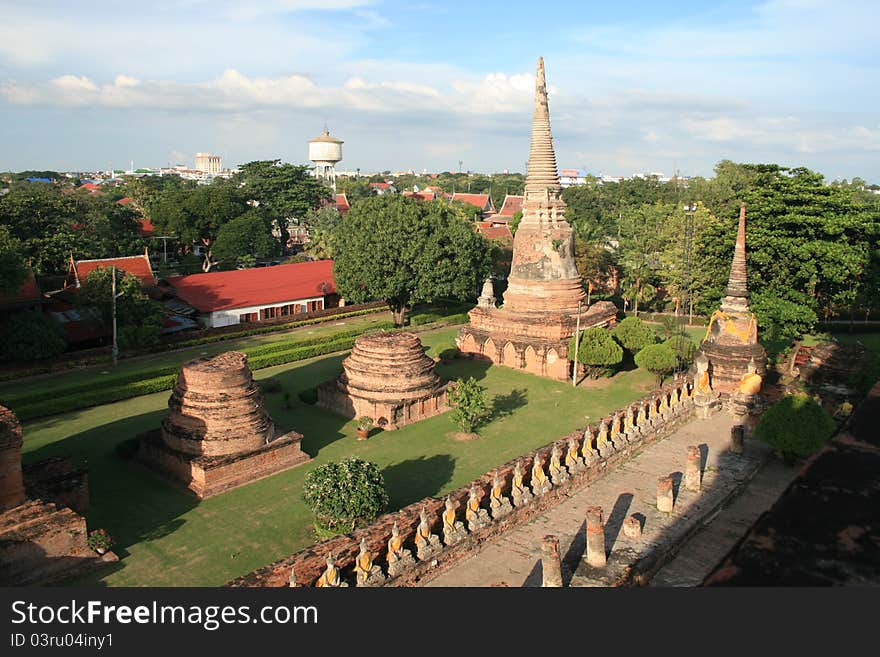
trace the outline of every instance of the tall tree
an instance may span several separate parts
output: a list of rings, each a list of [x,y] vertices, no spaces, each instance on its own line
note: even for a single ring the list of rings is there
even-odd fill
[[[474,297],[480,284],[491,268],[490,247],[487,241],[473,230],[473,226],[447,204],[441,201],[423,202],[399,196],[383,195],[362,201],[350,211],[337,228],[334,276],[340,294],[351,301],[362,302],[377,298],[386,300],[397,326],[403,325],[407,305],[416,302],[429,302],[441,299],[466,299]]]
[[[13,236],[7,226],[0,225],[0,295],[8,295],[16,293],[27,277],[27,267],[21,255],[21,242]]]
[[[142,292],[140,279],[116,268],[117,285],[116,290],[120,296],[116,301],[116,309],[119,345],[124,348],[140,347],[154,344],[158,339],[162,325],[164,314],[159,304],[153,301]],[[103,326],[110,328],[112,321],[112,277],[113,269],[108,267],[98,267],[87,276],[77,294],[77,303],[83,307],[96,308],[99,312]]]
[[[269,222],[258,209],[252,209],[226,223],[219,229],[216,241],[211,252],[216,263],[226,269],[237,266],[253,267],[257,258],[263,258],[278,255],[281,247],[271,233],[271,227]]]
[[[316,208],[324,201],[332,198],[331,190],[311,174],[309,167],[284,163],[277,159],[273,160],[254,161],[241,165],[234,181],[239,184],[246,199],[257,203],[266,210],[280,232],[282,245],[286,245],[289,239],[288,222],[297,223],[304,218],[307,212]]]
[[[245,213],[249,208],[235,185],[219,179],[210,184],[201,186],[194,189],[171,189],[163,191],[151,205],[150,212],[154,225],[165,234],[175,236],[184,244],[201,243],[205,248],[202,270],[207,272],[217,263],[212,254],[213,246],[223,225]]]

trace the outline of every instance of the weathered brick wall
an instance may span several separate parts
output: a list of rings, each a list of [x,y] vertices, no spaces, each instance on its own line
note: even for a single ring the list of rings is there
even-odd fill
[[[676,392],[672,408],[662,414],[656,412],[626,439],[621,434],[598,450],[593,449],[594,459],[592,464],[573,475],[568,481],[509,514],[468,535],[467,539],[451,547],[446,547],[429,562],[417,561],[412,568],[386,583],[392,586],[408,586],[433,578],[457,562],[478,551],[484,543],[507,530],[526,522],[569,496],[572,491],[583,487],[626,460],[638,449],[663,437],[692,416],[693,402],[687,393],[690,381],[680,380],[670,389]],[[318,543],[228,583],[232,587],[277,587],[288,586],[292,570],[299,585],[311,586],[326,568],[326,556],[331,553],[344,579],[351,579],[355,557],[358,553],[360,541],[364,538],[376,564],[385,568],[387,547],[393,524],[397,523],[406,548],[415,555],[414,537],[419,521],[419,513],[424,508],[434,533],[442,538],[441,515],[445,500],[431,497],[410,505],[396,512],[383,515],[367,527]],[[483,507],[487,507],[490,488],[496,473],[504,483],[505,495],[509,496],[512,477],[516,462],[520,463],[524,479],[528,479],[535,458],[539,455],[544,459],[545,470],[555,443],[565,453],[570,438],[576,438],[581,450],[586,439],[594,449],[602,425],[609,426],[617,419],[618,423],[626,412],[626,408],[585,429],[574,432],[490,471],[470,483],[448,494],[457,505],[457,517],[464,522],[464,508],[471,486],[477,487]],[[637,409],[637,418],[643,417],[638,409],[657,408],[662,391],[656,391],[627,407]]]
[[[89,507],[89,496],[87,467],[83,465],[76,465],[70,457],[63,457],[59,456],[28,464],[23,466],[24,477],[29,496],[33,498],[49,499],[68,507],[80,514],[86,513]]]

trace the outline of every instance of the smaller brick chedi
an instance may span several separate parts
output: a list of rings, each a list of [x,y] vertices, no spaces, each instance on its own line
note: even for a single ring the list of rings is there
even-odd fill
[[[139,456],[142,461],[186,487],[200,498],[206,498],[311,460],[300,446],[302,435],[292,431],[285,433],[277,429],[266,411],[261,390],[253,379],[245,353],[227,352],[213,357],[198,359],[184,363],[168,403],[170,411],[159,429],[141,436]]]
[[[750,311],[746,264],[746,203],[741,204],[737,236],[729,280],[720,308],[712,314],[706,335],[699,350],[708,361],[708,370],[712,389],[719,393],[731,394],[737,392],[743,379],[748,376],[752,367],[763,378],[766,367],[766,352],[758,341],[756,316]]]
[[[357,338],[351,353],[343,362],[343,372],[336,380],[327,382],[318,387],[318,406],[349,418],[370,417],[379,428],[393,430],[420,420],[449,410],[447,399],[448,383],[443,383],[435,371],[435,363],[425,352],[423,345],[416,335],[406,332],[378,332],[361,335]]]
[[[575,262],[573,230],[564,218],[566,205],[562,198],[551,131],[543,59],[538,58],[534,112],[522,217],[514,238],[512,263],[502,307],[496,309],[490,280],[485,286],[477,307],[470,311],[470,323],[459,332],[457,344],[460,351],[489,359],[494,363],[561,380],[569,376],[569,342],[580,322],[581,329],[610,325],[615,321],[617,310],[613,304],[604,300],[585,308],[583,283]]]

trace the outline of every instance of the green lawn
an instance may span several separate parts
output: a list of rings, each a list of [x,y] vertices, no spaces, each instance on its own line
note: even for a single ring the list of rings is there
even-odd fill
[[[375,432],[366,443],[356,441],[355,424],[298,402],[290,409],[284,409],[280,392],[267,398],[268,409],[278,425],[304,433],[303,447],[315,461],[199,503],[136,464],[118,458],[114,446],[140,432],[158,425],[166,410],[167,391],[31,422],[25,425],[24,459],[30,461],[65,453],[88,461],[92,506],[88,514],[89,528],[105,527],[118,541],[114,549],[122,560],[101,577],[80,583],[113,586],[155,586],[218,585],[311,544],[310,514],[300,497],[303,476],[316,465],[357,455],[382,466],[393,509],[456,488],[503,462],[572,431],[638,397],[653,386],[653,376],[637,369],[579,388],[468,359],[437,367],[443,378],[477,377],[486,388],[497,412],[476,441],[455,441],[456,430],[447,413],[392,432]],[[275,378],[296,399],[296,392],[338,375],[342,354],[261,370],[255,374],[258,379]],[[456,327],[421,335],[433,355],[453,345]]]

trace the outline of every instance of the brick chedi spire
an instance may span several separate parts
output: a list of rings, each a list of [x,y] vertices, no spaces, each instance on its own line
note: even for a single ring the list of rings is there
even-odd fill
[[[557,193],[561,190],[557,169],[557,165],[550,126],[549,111],[543,58],[539,57],[537,66],[535,98],[530,151],[527,175],[525,185],[525,197],[537,195],[546,197],[548,189]]]
[[[512,263],[508,289],[504,296],[505,308],[517,312],[545,312],[576,313],[579,301],[584,297],[582,281],[575,264],[573,231],[565,219],[565,203],[560,197],[561,190],[551,132],[543,59],[539,57],[537,67],[533,123],[522,220],[515,234]]]
[[[723,312],[747,312],[749,296],[747,282],[746,255],[746,205],[744,201],[741,205],[738,230],[733,259],[727,288],[721,306]]]
[[[766,353],[758,340],[757,331],[757,318],[750,312],[746,262],[746,204],[741,203],[737,236],[728,284],[720,308],[712,314],[705,338],[699,350],[709,362],[712,386],[716,392],[731,394],[736,392],[750,365],[754,365],[759,374],[765,374]]]
[[[460,351],[490,360],[496,364],[560,380],[571,377],[569,343],[578,323],[582,329],[607,326],[615,321],[617,309],[611,302],[601,301],[584,308],[578,303],[585,297],[582,280],[575,264],[573,231],[565,219],[565,204],[562,198],[551,131],[543,58],[538,58],[530,151],[526,178],[522,219],[515,234],[511,269],[501,308],[496,308],[494,292],[490,281],[485,285],[478,306],[469,312],[470,322],[460,330],[456,343]]]

